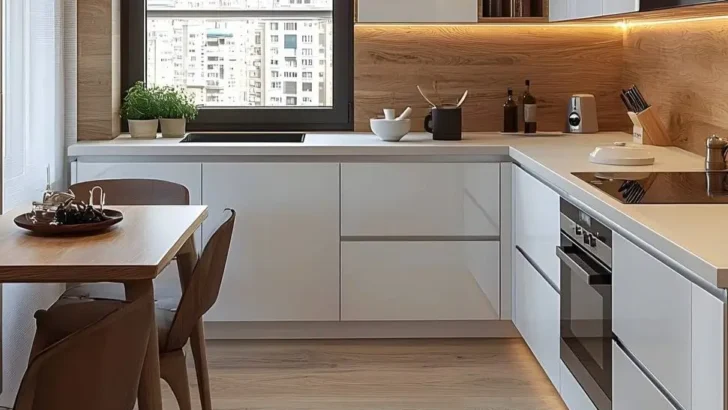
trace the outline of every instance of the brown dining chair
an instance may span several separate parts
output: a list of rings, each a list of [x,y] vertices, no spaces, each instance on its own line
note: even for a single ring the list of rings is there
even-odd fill
[[[135,405],[151,324],[148,316],[149,302],[139,300],[131,303],[96,301],[65,306],[53,312],[37,311],[36,316],[38,327],[29,364],[21,383],[14,407],[15,410],[132,410]],[[62,330],[55,327],[59,317],[72,319],[72,323]]]
[[[190,195],[188,189],[183,185],[167,181],[151,179],[109,179],[107,180],[95,180],[82,182],[71,185],[69,189],[77,196],[78,200],[89,201],[90,191],[95,187],[101,187],[106,195],[106,205],[130,206],[151,205],[190,205]],[[125,293],[123,284],[108,283],[71,284],[61,298],[108,299],[125,300]]]
[[[212,410],[211,395],[204,340],[195,336],[195,328],[201,328],[203,315],[214,305],[219,294],[231,241],[236,215],[235,211],[228,209],[222,222],[209,239],[189,278],[183,278],[183,292],[178,304],[156,304],[156,320],[158,332],[161,372],[161,376],[170,386],[179,404],[180,410],[191,410],[191,403],[184,348],[188,341],[191,342],[193,354],[199,352],[195,359],[195,365],[201,402],[203,410]],[[48,312],[70,305],[84,303],[85,299],[62,298]],[[68,326],[64,323],[73,321],[61,317],[54,325],[58,327]]]

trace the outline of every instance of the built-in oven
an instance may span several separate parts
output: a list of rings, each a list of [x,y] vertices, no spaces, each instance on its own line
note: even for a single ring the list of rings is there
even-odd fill
[[[561,359],[598,410],[611,410],[612,382],[612,323],[611,319],[612,303],[611,285],[612,247],[612,231],[597,220],[568,202],[562,199],[561,204],[561,244],[556,251],[561,262],[560,279],[561,307]]]

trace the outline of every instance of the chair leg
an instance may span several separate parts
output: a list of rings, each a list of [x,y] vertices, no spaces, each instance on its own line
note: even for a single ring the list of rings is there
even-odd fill
[[[204,335],[203,321],[200,319],[194,329],[190,338],[192,351],[194,359],[202,410],[212,410],[211,395],[206,350],[206,345]]]
[[[173,351],[174,352],[163,353],[160,358],[161,374],[161,378],[167,382],[174,394],[179,406],[179,410],[192,410],[191,404],[190,389],[187,372],[185,356],[183,350]]]

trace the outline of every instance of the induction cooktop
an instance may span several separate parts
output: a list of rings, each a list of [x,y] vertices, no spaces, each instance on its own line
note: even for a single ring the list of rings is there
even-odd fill
[[[573,175],[597,188],[603,192],[626,204],[715,204],[728,203],[728,171],[714,172],[658,172],[654,173],[646,172],[631,172],[573,173]]]

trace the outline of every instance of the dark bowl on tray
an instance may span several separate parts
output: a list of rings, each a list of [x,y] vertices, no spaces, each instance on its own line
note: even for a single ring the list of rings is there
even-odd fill
[[[52,218],[37,217],[32,213],[21,214],[14,219],[15,224],[20,227],[35,233],[48,236],[55,235],[69,235],[95,233],[106,230],[122,221],[124,217],[120,211],[108,209],[104,209],[103,213],[108,219],[99,222],[71,224],[51,224]]]

